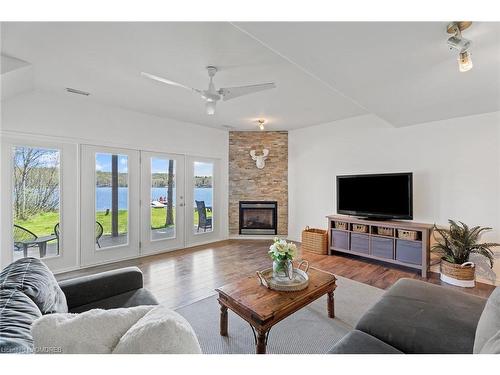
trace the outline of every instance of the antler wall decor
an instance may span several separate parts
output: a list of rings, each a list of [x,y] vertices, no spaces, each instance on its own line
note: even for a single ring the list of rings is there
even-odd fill
[[[256,155],[256,150],[251,150],[250,153],[251,156],[254,161],[256,161],[256,167],[259,169],[263,169],[265,166],[265,161],[267,158],[269,154],[269,150],[267,149],[263,149],[263,154],[261,155]]]

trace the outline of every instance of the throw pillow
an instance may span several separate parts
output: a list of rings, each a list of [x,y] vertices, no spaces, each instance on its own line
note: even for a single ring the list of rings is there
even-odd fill
[[[41,316],[41,312],[31,299],[27,297],[24,293],[14,288],[8,289],[0,288],[0,353],[31,353],[33,350],[33,339],[30,330],[32,323]]]
[[[22,258],[8,265],[0,274],[0,287],[5,288],[15,288],[21,291],[29,297],[38,307],[42,314],[55,313],[64,313],[68,311],[66,298],[53,274],[43,262],[35,258]]]
[[[126,331],[146,314],[154,306],[139,306],[130,308],[121,308],[108,310],[96,309],[87,311],[80,314],[62,313],[46,315],[35,321],[32,326],[32,333],[35,347],[45,353],[80,354],[110,354]]]
[[[179,354],[201,354],[201,349],[198,340],[191,326],[184,317],[173,311],[161,305],[155,307],[150,311],[125,333],[118,343],[113,352],[120,354],[158,353]]]

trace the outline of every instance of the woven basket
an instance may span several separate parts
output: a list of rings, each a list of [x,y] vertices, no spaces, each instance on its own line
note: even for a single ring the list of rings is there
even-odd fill
[[[393,236],[394,232],[392,231],[395,229],[388,227],[377,227],[377,233],[378,235],[389,236]]]
[[[470,263],[465,266],[458,264],[451,263],[443,259],[442,258],[440,266],[441,273],[449,277],[459,280],[465,280],[469,281],[475,279],[475,268],[474,264]]]
[[[335,224],[335,229],[347,230],[348,228],[348,224],[349,223],[345,222],[336,221]]]
[[[416,240],[418,236],[418,235],[417,231],[406,230],[402,230],[398,229],[397,234],[398,232],[398,238],[406,240]]]
[[[328,239],[328,231],[326,230],[306,227],[302,232],[302,240],[301,247],[302,251],[305,251],[323,255],[327,255]]]
[[[363,224],[352,224],[352,231],[362,233],[367,233],[368,231],[368,226]]]

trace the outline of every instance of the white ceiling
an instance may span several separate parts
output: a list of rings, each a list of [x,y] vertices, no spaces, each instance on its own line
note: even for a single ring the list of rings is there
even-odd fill
[[[262,117],[269,120],[268,130],[292,129],[372,113],[395,126],[401,126],[473,114],[500,110],[500,23],[475,23],[463,35],[472,40],[473,70],[466,73],[458,72],[456,55],[446,47],[446,22],[431,23],[239,23],[91,23],[2,23],[2,53],[31,63],[34,68],[35,87],[63,93],[65,86],[91,92],[90,99],[124,108],[215,127],[230,125],[237,129],[256,129],[255,119]],[[274,81],[278,88],[218,103],[216,116],[206,116],[203,103],[197,95],[186,90],[153,82],[140,76],[142,70],[198,88],[205,88],[208,82],[206,65],[216,65],[220,70],[215,79],[217,88]]]
[[[450,51],[446,42],[449,36],[446,31],[447,22],[358,22],[310,23],[298,22],[294,23],[247,23],[238,25],[273,49],[291,60],[320,79],[352,98],[369,111],[395,126],[402,126],[500,110],[500,23],[475,22],[462,35],[472,41],[471,53],[474,66],[472,70],[464,73],[459,72],[456,51]]]

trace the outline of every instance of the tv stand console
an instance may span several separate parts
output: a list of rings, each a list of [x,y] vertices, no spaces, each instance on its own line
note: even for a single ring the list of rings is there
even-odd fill
[[[382,221],[357,218],[345,215],[328,215],[329,239],[329,254],[333,255],[338,252],[386,262],[419,270],[423,278],[427,278],[430,261],[430,241],[433,225],[429,224],[403,221]]]

